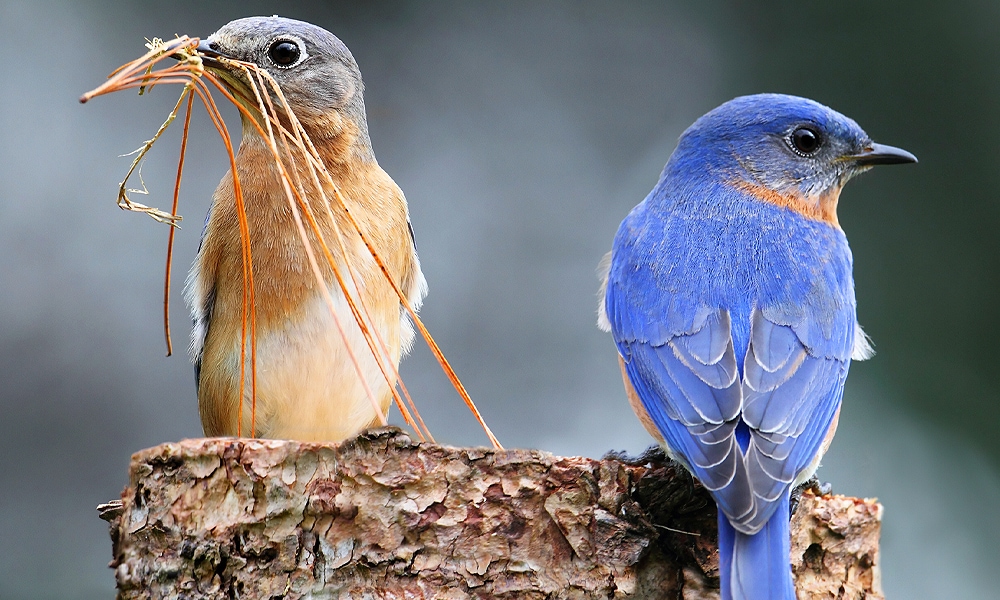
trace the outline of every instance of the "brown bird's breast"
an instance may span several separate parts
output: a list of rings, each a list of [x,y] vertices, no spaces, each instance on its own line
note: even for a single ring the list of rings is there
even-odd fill
[[[324,283],[320,286],[271,153],[259,136],[246,134],[236,159],[249,231],[257,325],[256,336],[257,393],[255,433],[262,436],[322,440],[342,439],[371,424],[378,415],[357,371],[361,370],[384,414],[391,398],[390,388],[348,306],[347,295],[365,315],[370,330],[377,331],[386,345],[382,352],[394,368],[400,359],[401,316],[399,299],[357,232],[363,233],[399,287],[406,290],[410,280],[420,275],[408,229],[407,207],[401,191],[373,160],[326,161],[333,181],[317,186],[302,160],[293,176],[302,183],[307,211],[300,206],[301,223]],[[196,266],[197,273],[215,293],[203,353],[199,397],[203,424],[207,435],[234,435],[239,418],[239,360],[244,297],[244,270],[239,218],[231,172],[219,185]],[[243,406],[244,435],[250,432],[249,410]],[[344,292],[334,273],[338,272],[349,293]]]

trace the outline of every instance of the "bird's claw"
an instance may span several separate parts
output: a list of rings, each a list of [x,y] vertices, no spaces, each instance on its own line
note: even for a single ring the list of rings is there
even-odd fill
[[[662,447],[654,444],[649,447],[640,454],[635,456],[630,455],[625,451],[608,451],[602,458],[602,460],[614,460],[630,466],[636,467],[654,464],[666,464],[672,462]]]
[[[828,482],[820,482],[817,477],[813,476],[808,480],[792,489],[790,500],[790,514],[794,514],[797,509],[802,493],[807,489],[817,496],[824,496],[832,493],[832,484]]]

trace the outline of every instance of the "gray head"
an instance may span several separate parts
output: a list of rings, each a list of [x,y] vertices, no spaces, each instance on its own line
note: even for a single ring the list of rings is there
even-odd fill
[[[231,21],[202,42],[198,49],[209,56],[219,56],[252,63],[265,70],[276,80],[296,115],[314,137],[323,134],[322,128],[336,122],[330,113],[334,111],[351,120],[359,130],[358,143],[370,149],[364,107],[362,78],[354,57],[343,42],[327,30],[306,22],[274,16],[245,18]],[[222,64],[206,61],[206,67],[223,75],[227,84],[236,91],[247,85],[242,75],[226,69]]]

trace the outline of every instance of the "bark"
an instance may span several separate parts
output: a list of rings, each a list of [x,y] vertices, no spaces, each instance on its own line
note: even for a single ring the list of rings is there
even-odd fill
[[[130,481],[119,502],[100,507],[111,528],[118,598],[234,598],[509,599],[718,598],[715,508],[705,491],[676,463],[630,464],[616,458],[557,457],[541,451],[456,448],[413,442],[395,428],[373,430],[339,445],[243,439],[199,439],[166,444],[137,453],[131,460]],[[832,496],[817,497],[806,491],[792,520],[792,562],[800,598],[881,598],[877,541],[882,509],[875,501]]]

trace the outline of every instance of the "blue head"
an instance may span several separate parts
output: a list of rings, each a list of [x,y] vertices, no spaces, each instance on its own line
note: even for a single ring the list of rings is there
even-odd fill
[[[778,94],[760,94],[735,98],[704,115],[683,133],[676,149],[664,170],[663,177],[704,178],[735,187],[765,201],[789,207],[809,217],[836,223],[835,209],[841,188],[850,178],[874,165],[917,162],[913,155],[901,149],[874,143],[855,121],[810,99]]]

